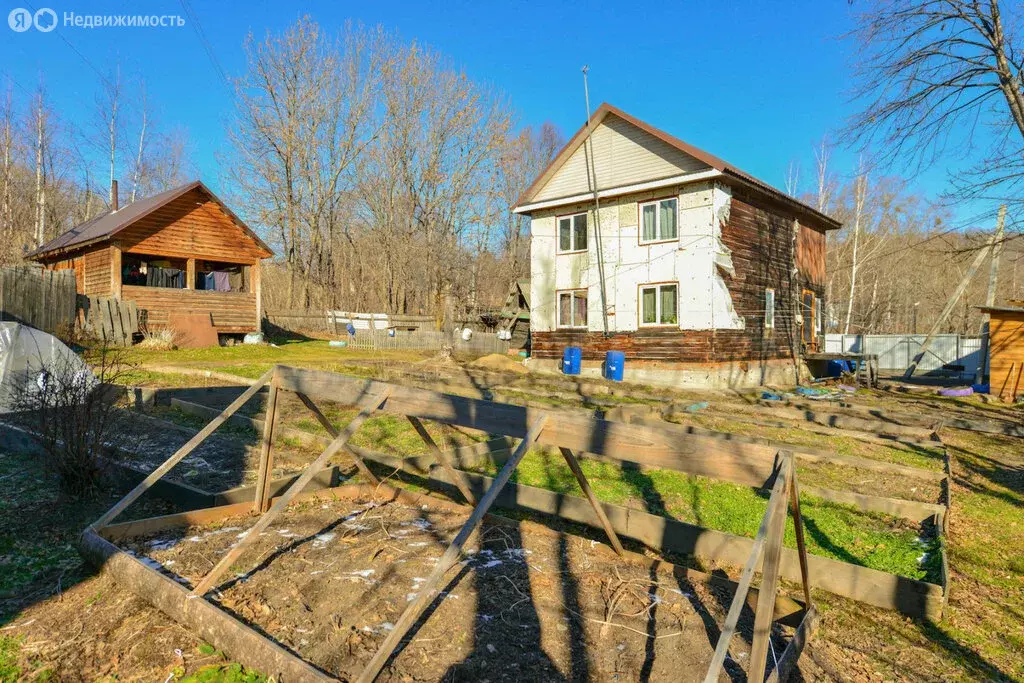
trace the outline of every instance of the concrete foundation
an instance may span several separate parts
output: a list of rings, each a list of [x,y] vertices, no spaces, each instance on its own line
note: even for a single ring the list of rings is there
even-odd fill
[[[780,386],[792,386],[798,382],[794,362],[790,360],[772,360],[768,361],[740,361],[708,364],[686,363],[672,363],[652,361],[626,361],[624,381],[671,388],[704,389],[727,389],[754,388],[767,385]],[[531,371],[550,374],[561,374],[561,360],[530,358],[526,365]],[[602,378],[603,361],[586,361],[582,362],[581,377]],[[809,378],[809,373],[804,363],[799,363],[799,376],[801,380]]]

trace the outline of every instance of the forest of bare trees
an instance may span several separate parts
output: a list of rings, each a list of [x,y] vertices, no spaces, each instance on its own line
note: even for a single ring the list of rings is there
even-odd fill
[[[509,210],[517,197],[565,141],[556,126],[524,127],[507,95],[471,78],[443,54],[380,29],[353,25],[328,31],[307,17],[281,32],[249,37],[244,44],[245,68],[233,84],[233,108],[227,121],[219,184],[227,201],[266,237],[278,255],[265,271],[264,307],[361,310],[434,315],[440,325],[502,302],[512,280],[529,275],[528,224]],[[977,251],[991,242],[997,206],[1009,206],[995,283],[998,301],[1024,298],[1020,217],[1024,207],[1024,69],[1020,9],[995,0],[870,0],[853,4],[852,116],[831,143],[817,145],[802,178],[796,163],[786,172],[786,190],[846,223],[828,242],[827,329],[840,332],[923,332],[933,323]],[[190,178],[187,134],[162,122],[141,78],[125,75],[117,65],[100,75],[88,114],[71,121],[55,110],[43,79],[30,87],[6,78],[0,103],[0,264],[16,261],[42,241],[109,208],[111,179],[120,179],[122,205]],[[976,333],[989,278],[978,276],[945,324],[949,331]],[[928,198],[914,189],[916,174],[941,162],[949,172],[949,192]],[[856,168],[839,168],[832,161],[841,147],[858,153]]]
[[[853,100],[859,107],[842,132],[842,142],[861,152],[860,161],[845,177],[829,165],[829,146],[823,143],[816,151],[813,189],[806,194],[822,208],[845,221],[845,228],[828,239],[829,331],[889,333],[926,332],[940,313],[979,250],[996,243],[997,267],[980,271],[994,276],[995,302],[1024,299],[1024,249],[1020,241],[1024,203],[1024,21],[1019,4],[988,0],[870,0],[855,5],[855,26],[847,38],[855,51]],[[975,307],[986,302],[991,277],[976,276],[942,327],[947,331],[977,335],[982,315]],[[936,167],[946,169],[949,190],[930,201],[909,189],[917,172]],[[1004,237],[994,241],[999,206],[1006,206]]]
[[[152,103],[147,99],[145,82],[138,78],[125,79],[117,66],[101,78],[93,102],[82,103],[90,114],[75,122],[61,115],[54,106],[43,79],[33,89],[8,77],[0,79],[0,247],[0,265],[19,262],[25,254],[62,232],[107,210],[111,202],[111,180],[119,178],[122,205],[182,182],[188,174],[187,135],[178,127],[161,125]]]
[[[524,221],[509,212],[515,198],[561,145],[560,133],[548,124],[538,130],[517,127],[513,107],[502,93],[472,80],[440,54],[415,43],[405,44],[379,29],[350,26],[332,34],[306,18],[282,34],[247,40],[248,72],[237,84],[238,122],[231,130],[230,185],[255,222],[265,227],[281,259],[266,277],[273,285],[265,296],[267,307],[367,310],[435,315],[441,324],[478,307],[500,304],[512,280],[529,274]]]

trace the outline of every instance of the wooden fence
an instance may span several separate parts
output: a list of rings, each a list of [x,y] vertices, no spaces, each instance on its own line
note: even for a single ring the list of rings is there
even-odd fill
[[[319,311],[303,309],[265,311],[265,317],[268,323],[285,330],[320,335],[328,335],[343,336],[347,335],[347,325],[351,322],[358,331],[371,329],[384,330],[390,327],[421,330],[433,328],[435,322],[433,316],[392,315],[380,313],[364,313],[333,311]]]
[[[20,265],[0,268],[0,320],[19,322],[57,336],[66,337],[73,329],[75,318],[75,277],[73,271],[52,271],[29,265]]]
[[[139,332],[139,311],[135,301],[124,301],[111,297],[99,297],[83,295],[77,295],[78,320],[80,328],[84,335],[90,338],[102,341],[110,345],[125,346],[131,345],[134,334]]]

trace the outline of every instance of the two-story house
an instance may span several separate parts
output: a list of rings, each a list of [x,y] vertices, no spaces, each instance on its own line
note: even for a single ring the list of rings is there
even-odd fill
[[[523,194],[513,211],[531,217],[531,330],[533,363],[555,369],[565,346],[582,346],[585,375],[598,373],[606,350],[625,351],[629,378],[665,384],[715,386],[746,386],[774,382],[793,382],[801,351],[816,348],[821,330],[825,279],[825,235],[842,223],[725,162],[604,103]]]

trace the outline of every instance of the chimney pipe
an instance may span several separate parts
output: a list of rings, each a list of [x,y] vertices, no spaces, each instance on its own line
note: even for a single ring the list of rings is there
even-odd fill
[[[119,211],[118,181],[117,180],[111,180],[110,199],[112,211],[113,212]]]

